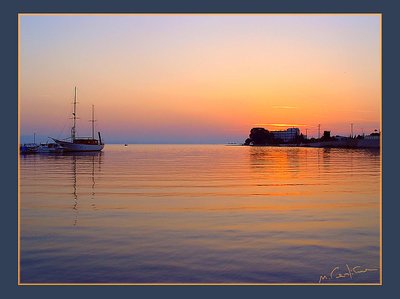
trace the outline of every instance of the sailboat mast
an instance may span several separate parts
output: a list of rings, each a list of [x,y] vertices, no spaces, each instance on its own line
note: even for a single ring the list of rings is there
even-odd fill
[[[92,105],[92,139],[94,139],[94,121],[95,123],[94,114],[94,105]]]
[[[75,87],[74,97],[73,110],[73,127],[71,129],[71,137],[72,141],[74,141],[76,136],[76,112],[77,94],[77,88]]]

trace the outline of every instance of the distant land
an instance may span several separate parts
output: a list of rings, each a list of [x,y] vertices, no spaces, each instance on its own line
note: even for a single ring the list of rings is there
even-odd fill
[[[250,130],[249,137],[244,141],[243,145],[252,146],[287,146],[322,147],[359,148],[380,148],[380,132],[376,130],[370,134],[355,135],[353,132],[348,136],[341,136],[339,135],[331,136],[331,131],[324,130],[322,135],[318,134],[318,138],[309,138],[301,133],[299,128],[294,127],[283,130],[270,131],[262,127],[255,127]]]

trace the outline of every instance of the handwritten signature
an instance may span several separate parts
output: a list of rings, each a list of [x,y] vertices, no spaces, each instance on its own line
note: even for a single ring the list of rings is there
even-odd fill
[[[342,271],[339,266],[334,267],[332,270],[328,275],[320,275],[319,282],[320,283],[331,280],[338,279],[346,278],[353,279],[354,276],[364,273],[369,272],[377,271],[380,269],[374,268],[363,268],[359,266],[350,267],[347,263],[345,271]]]

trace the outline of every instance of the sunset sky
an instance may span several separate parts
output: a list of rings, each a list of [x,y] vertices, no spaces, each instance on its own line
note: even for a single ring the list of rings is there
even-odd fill
[[[78,136],[90,136],[91,104],[95,105],[97,129],[101,131],[106,143],[210,143],[243,142],[252,127],[259,126],[272,130],[296,126],[305,134],[307,128],[309,137],[317,135],[317,126],[321,123],[321,131],[330,130],[333,135],[349,135],[352,122],[355,134],[370,133],[380,125],[381,89],[380,15],[274,15],[255,15],[21,15],[20,20],[20,132],[22,142],[34,134],[62,138],[69,137],[74,86],[78,87]]]

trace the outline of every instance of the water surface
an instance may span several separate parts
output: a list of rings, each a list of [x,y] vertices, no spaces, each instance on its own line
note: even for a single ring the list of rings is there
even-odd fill
[[[335,149],[231,146],[212,145],[107,145],[102,153],[82,154],[46,154],[20,156],[21,261],[20,270],[22,283],[304,283],[317,283],[325,275],[321,282],[344,283],[379,282],[380,164],[380,151],[349,149]],[[349,267],[352,275],[338,276],[348,271]]]

